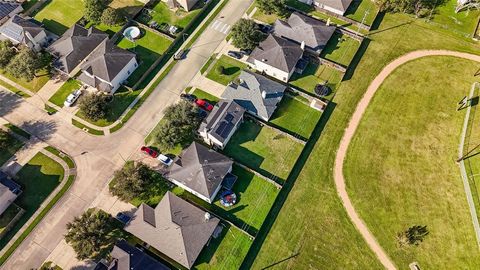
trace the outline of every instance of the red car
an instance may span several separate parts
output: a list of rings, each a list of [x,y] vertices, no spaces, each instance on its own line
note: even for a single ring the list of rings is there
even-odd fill
[[[210,104],[206,101],[202,99],[197,99],[195,102],[196,105],[201,108],[209,112],[212,111],[213,107],[214,106]]]
[[[142,148],[141,146],[141,151],[154,158],[157,158],[159,155],[160,154],[156,151],[148,147],[144,146]]]

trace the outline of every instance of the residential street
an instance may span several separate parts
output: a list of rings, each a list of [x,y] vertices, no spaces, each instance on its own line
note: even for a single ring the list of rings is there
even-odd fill
[[[209,26],[193,46],[186,59],[180,61],[160,84],[131,119],[120,131],[104,137],[98,137],[90,135],[75,127],[59,113],[51,116],[36,106],[6,91],[0,90],[0,117],[24,129],[53,146],[72,156],[76,163],[78,175],[76,181],[72,187],[35,229],[3,266],[3,269],[25,269],[38,268],[48,257],[65,269],[76,265],[76,258],[63,256],[70,251],[64,249],[63,237],[67,223],[93,205],[98,205],[104,208],[110,208],[115,203],[115,199],[105,196],[105,188],[114,171],[122,167],[125,161],[140,148],[146,135],[153,129],[162,116],[165,107],[179,100],[179,95],[197,73],[213,52],[226,36],[224,27],[222,32]],[[235,0],[228,3],[212,23],[220,22],[231,25],[237,21],[251,4],[252,0]],[[104,195],[99,202],[100,193]],[[55,254],[51,255],[56,250]]]

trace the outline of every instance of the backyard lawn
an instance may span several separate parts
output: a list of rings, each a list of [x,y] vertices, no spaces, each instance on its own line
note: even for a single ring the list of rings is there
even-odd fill
[[[221,236],[216,239],[212,239],[209,243],[209,245],[204,247],[204,248],[197,259],[192,269],[201,270],[206,270],[239,269],[252,243],[252,241],[249,236],[243,233],[236,228],[225,224]]]
[[[414,258],[423,269],[438,269],[445,266],[444,258],[448,257],[449,269],[480,269],[480,257],[463,185],[458,166],[454,161],[456,155],[465,113],[457,112],[455,106],[459,98],[468,94],[475,79],[472,75],[478,68],[478,63],[450,57],[429,57],[407,63],[392,73],[377,92],[375,98],[368,108],[350,146],[344,170],[347,182],[347,187],[355,206],[371,231],[389,254],[399,268],[407,268]],[[395,234],[414,225],[427,225],[430,233],[418,247],[399,248],[395,240]],[[448,69],[448,77],[442,72]],[[375,148],[375,155],[371,154]]]
[[[0,167],[12,157],[23,145],[23,143],[14,137],[9,134],[8,136],[8,140],[7,145],[8,145],[7,149],[0,148]]]
[[[115,9],[118,9],[121,13],[126,15],[127,17],[132,18],[137,12],[141,10],[144,5],[145,4],[140,1],[136,0],[114,0],[110,2],[109,6]]]
[[[360,23],[365,17],[364,24],[371,26],[375,19],[378,12],[378,8],[373,0],[354,0],[350,5],[347,10],[344,16]]]
[[[321,116],[321,112],[310,107],[306,104],[300,101],[301,97],[292,98],[292,97],[285,95],[277,108],[270,121],[272,123],[283,128],[302,136],[306,139],[308,139],[313,131]]]
[[[121,86],[115,93],[113,97],[113,100],[109,103],[106,117],[97,121],[91,121],[86,118],[81,111],[78,111],[76,115],[90,122],[91,123],[102,127],[107,126],[112,124],[116,121],[141,92],[141,89],[133,91],[131,91],[125,87]]]
[[[182,9],[173,10],[168,7],[166,3],[162,1],[158,1],[158,2],[152,9],[152,14],[151,12],[147,18],[145,14],[141,16],[146,18],[144,19],[140,19],[145,21],[147,24],[154,21],[160,24],[165,23],[169,25],[173,25],[183,29],[194,19],[194,17],[198,15],[202,9],[198,4],[198,8],[197,8],[188,12]]]
[[[285,181],[302,150],[303,145],[291,139],[278,131],[268,127],[262,127],[255,123],[247,121],[243,123],[232,137],[224,151],[229,156],[241,163],[267,176],[272,175],[279,177],[281,181]]]
[[[22,186],[23,193],[16,199],[15,203],[26,211],[24,214],[16,224],[0,241],[0,248],[3,248],[15,234],[29,219],[36,211],[53,190],[58,186],[63,179],[64,173],[62,166],[53,160],[41,153],[38,153],[17,173],[15,181]]]
[[[65,82],[49,100],[51,102],[56,105],[60,107],[64,107],[64,102],[70,93],[80,88],[81,84],[80,81],[73,79],[70,78]]]
[[[247,64],[243,63],[225,55],[222,55],[210,70],[206,76],[208,78],[224,85],[228,85],[232,81],[239,76],[241,70],[247,68]],[[219,73],[219,67],[223,67],[223,74]]]
[[[332,93],[326,97],[331,98],[333,94],[340,84],[344,74],[338,70],[328,66],[324,65],[320,65],[310,62],[307,67],[302,74],[294,73],[291,78],[289,82],[290,85],[311,93],[315,93],[314,91],[316,85],[321,84],[328,82],[327,85],[332,89]]]
[[[35,19],[43,23],[46,29],[58,35],[62,34],[69,28],[75,24],[83,15],[84,6],[83,1],[75,0],[51,0],[46,3],[34,16]]]
[[[128,84],[131,88],[147,71],[154,63],[169,47],[172,43],[172,40],[148,30],[141,28],[142,36],[134,43],[125,38],[122,38],[117,45],[120,47],[136,53],[140,60],[139,66],[136,70],[128,79]]]
[[[332,61],[342,65],[348,67],[353,58],[357,51],[360,46],[360,42],[346,35],[339,33],[335,32],[332,36],[327,44],[321,53],[321,57]]]
[[[460,38],[449,31],[403,14],[386,14],[382,19],[378,30],[372,31],[370,42],[363,45],[362,53],[356,56],[358,63],[353,71],[348,71],[333,100],[335,108],[329,112],[328,122],[311,137],[312,143],[307,145],[301,157],[305,163],[295,167],[293,172],[282,191],[277,199],[280,203],[274,205],[263,226],[268,230],[268,236],[263,233],[258,235],[241,269],[262,269],[281,262],[273,268],[292,270],[321,269],[327,265],[332,269],[384,269],[353,226],[346,214],[335,188],[332,172],[335,160],[335,153],[353,112],[368,86],[383,67],[398,57],[414,50],[443,49],[478,53],[478,45],[470,40]],[[435,252],[436,260],[430,260],[427,265],[423,265],[424,258],[420,257],[420,269],[442,269],[447,265],[451,269],[477,269],[479,260],[475,240],[470,236],[462,241],[464,247],[456,246],[457,250],[445,253]],[[455,110],[457,101],[469,92],[469,82],[467,88],[458,90],[447,87],[439,92],[449,100],[454,99],[449,105],[449,110]],[[457,235],[468,233],[472,230],[470,216],[456,229],[456,225],[439,234],[446,240]],[[449,161],[442,166],[450,167],[455,165],[456,150],[460,139],[461,126],[455,126],[457,136],[450,145],[451,155],[438,157]],[[429,222],[430,234],[420,246],[415,249],[420,253],[424,252],[433,240],[429,237],[438,239],[439,232],[433,230]],[[436,89],[428,95],[426,100],[417,100],[407,106],[415,106],[419,113],[423,110],[423,102],[430,103],[430,96],[437,95],[438,83]],[[437,201],[430,201],[425,204],[418,204],[418,209],[437,208]],[[396,215],[395,210],[382,211],[383,205],[376,209],[370,207],[370,212]],[[407,80],[422,81],[415,79],[415,74],[422,74],[424,70],[411,70],[412,75]],[[459,210],[464,214],[468,209],[444,209],[454,214]],[[443,74],[445,78],[451,78],[449,73],[445,76],[445,71],[440,72],[435,68],[438,77]],[[468,64],[462,76],[472,75]],[[454,167],[458,183],[461,184],[458,167]],[[357,194],[349,193],[366,203],[370,198],[362,198]],[[453,194],[449,191],[438,195],[451,198]],[[444,115],[435,110],[431,117],[439,117]],[[465,193],[458,197],[466,205]],[[431,141],[433,151],[437,150],[436,141]],[[378,225],[376,228],[390,231],[390,228]],[[412,152],[400,159],[408,161]],[[396,235],[388,235],[388,241],[392,241]],[[441,183],[446,180],[442,176],[436,183]],[[362,183],[369,183],[371,178],[365,178]],[[399,269],[409,268],[404,265],[397,265]],[[398,85],[392,90],[403,91]],[[463,118],[464,111],[455,116]],[[442,220],[447,217],[439,216],[435,220]],[[387,198],[386,203],[390,203],[394,199]],[[294,259],[284,260],[296,254]],[[406,97],[412,94],[418,97],[417,94],[409,92]],[[465,232],[464,222],[469,227]],[[442,251],[444,247],[439,247],[438,251]],[[412,200],[407,197],[407,204]],[[439,105],[445,104],[441,99]],[[455,65],[455,73],[459,66]],[[384,125],[380,121],[377,126]],[[405,220],[411,217],[406,215]],[[364,185],[363,190],[368,188]]]
[[[460,34],[464,35],[471,36],[475,30],[476,25],[479,19],[480,11],[475,9],[467,10],[462,11],[458,13],[455,13],[455,8],[457,4],[457,0],[446,0],[445,4],[439,5],[436,12],[432,16],[432,21],[439,24]]]

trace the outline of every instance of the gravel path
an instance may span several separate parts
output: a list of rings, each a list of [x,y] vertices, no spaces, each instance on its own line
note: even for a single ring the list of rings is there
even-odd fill
[[[387,65],[377,76],[371,83],[364,95],[358,104],[352,116],[343,136],[335,159],[334,176],[337,192],[349,217],[370,248],[375,254],[386,269],[396,269],[394,264],[383,249],[376,240],[356,211],[349,197],[346,189],[345,180],[343,173],[343,166],[349,144],[352,139],[364,113],[375,93],[380,87],[384,80],[398,67],[409,61],[428,56],[450,56],[462,58],[480,62],[480,56],[471,54],[451,51],[439,50],[423,50],[421,51],[415,51],[402,56]]]

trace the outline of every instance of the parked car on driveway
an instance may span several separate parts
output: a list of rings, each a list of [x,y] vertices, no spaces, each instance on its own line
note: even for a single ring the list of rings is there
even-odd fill
[[[182,99],[189,102],[195,102],[197,99],[195,95],[183,93],[180,95],[181,99]]]
[[[167,166],[170,166],[173,162],[174,161],[170,158],[162,154],[159,154],[159,156],[157,158],[160,162]]]
[[[229,51],[227,52],[228,56],[232,57],[236,59],[240,59],[242,58],[242,54],[239,52],[233,51]]]
[[[141,149],[141,151],[150,156],[154,158],[157,158],[159,155],[159,153],[151,148],[146,146],[142,146]]]
[[[73,105],[78,99],[81,95],[82,94],[82,90],[80,89],[78,89],[76,90],[70,94],[69,94],[64,103],[64,106],[69,107]]]
[[[252,50],[248,49],[244,49],[246,50],[240,50],[240,53],[246,56],[249,56],[252,52]]]
[[[118,214],[117,212],[116,219],[118,220],[124,224],[127,224],[131,219],[131,217],[121,212],[119,212]]]
[[[209,112],[212,111],[213,107],[213,105],[212,105],[206,101],[202,99],[197,99],[195,102],[196,105],[200,108],[205,110]]]
[[[180,50],[175,53],[173,58],[175,59],[173,60],[182,60],[185,56],[185,50]]]

